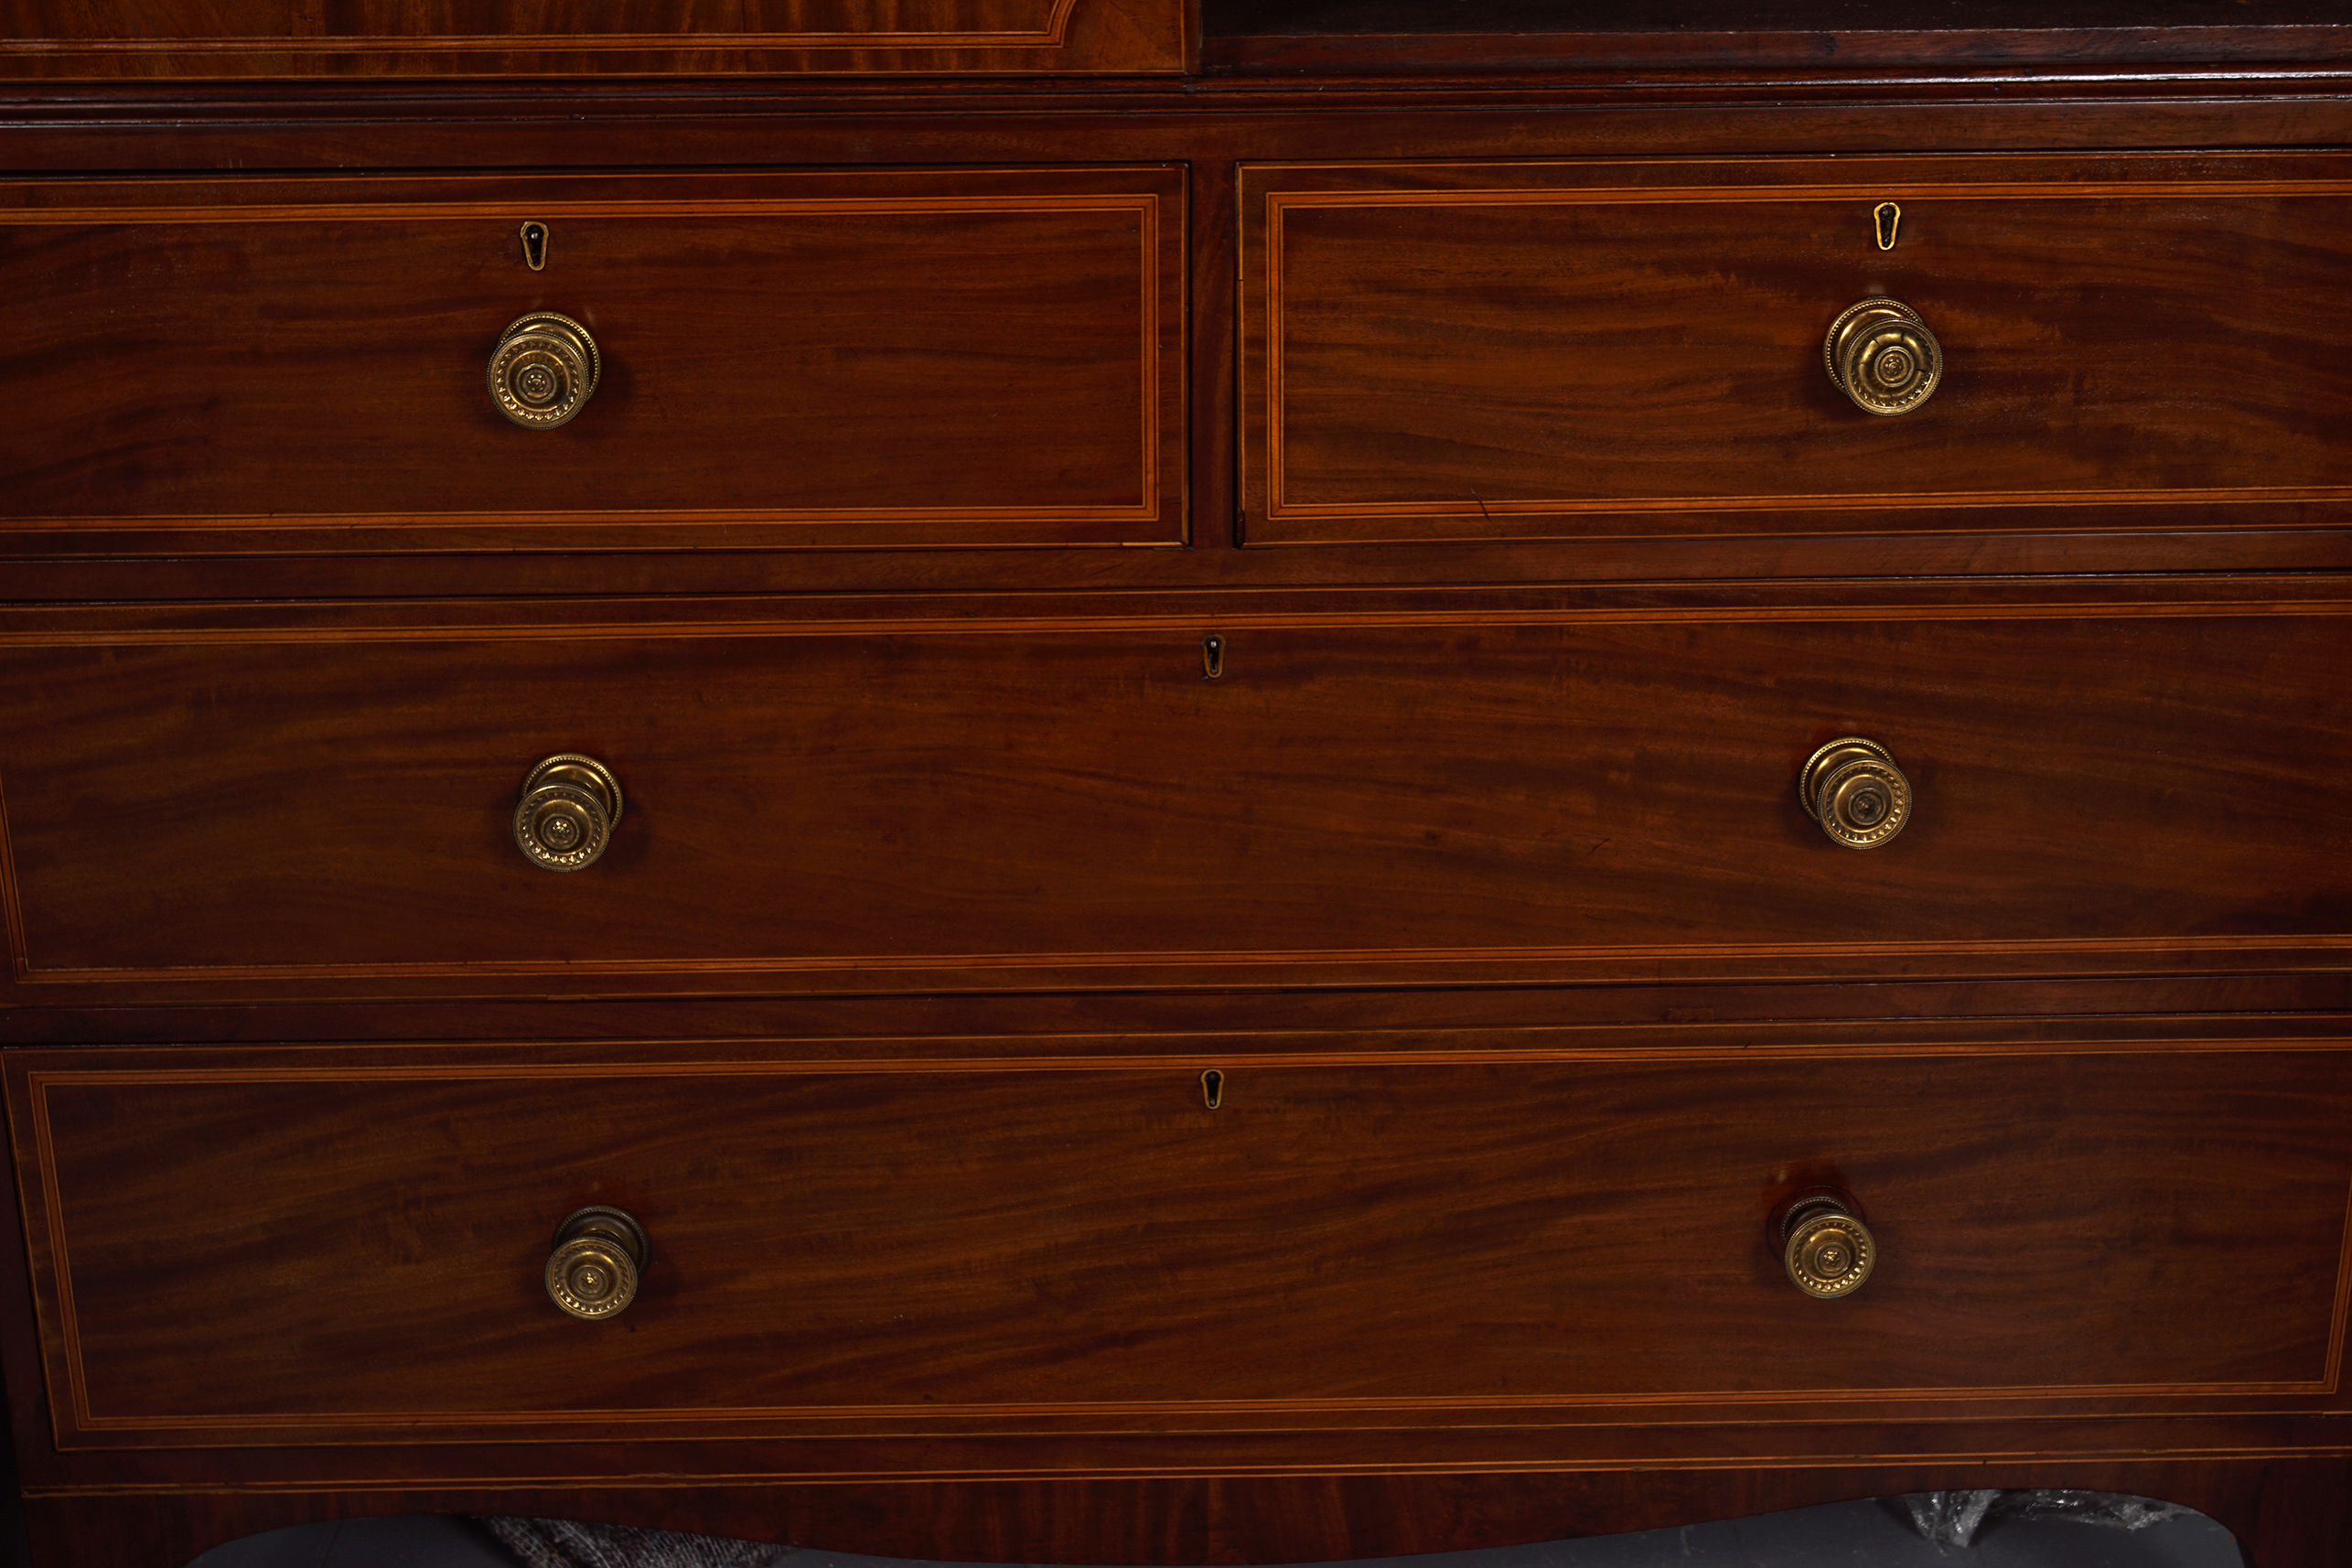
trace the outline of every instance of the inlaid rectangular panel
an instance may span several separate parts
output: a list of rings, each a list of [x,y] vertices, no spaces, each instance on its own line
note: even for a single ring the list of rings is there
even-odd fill
[[[1390,1058],[1317,1036],[1271,1059],[1221,1059],[1211,1043],[1045,1041],[1038,1058],[844,1064],[736,1043],[673,1044],[644,1055],[439,1049],[426,1062],[333,1050],[10,1052],[9,1083],[55,1432],[66,1448],[561,1434],[873,1434],[1444,1425],[1669,1405],[1751,1421],[1761,1404],[1858,1416],[1875,1401],[2146,1412],[2223,1400],[2334,1409],[2343,1351],[2352,1075],[2339,1044],[2006,1049],[1729,1047],[1708,1037],[1607,1052],[1535,1036]],[[635,1301],[608,1322],[580,1322],[552,1305],[542,1278],[556,1222],[591,1202],[627,1210],[651,1243]],[[1853,1295],[1826,1303],[1799,1294],[1765,1232],[1776,1203],[1826,1180],[1869,1225],[1875,1263]],[[1203,1103],[1202,1062],[1224,1061],[1219,1107]]]
[[[0,186],[0,282],[12,304],[0,374],[12,400],[0,549],[120,553],[1176,543],[1182,542],[1184,187],[1180,170],[1155,167],[1054,171],[356,180],[61,182]],[[552,429],[511,424],[493,401],[489,370],[509,326],[537,311],[573,318],[591,336],[601,371],[577,414]],[[545,231],[533,271],[524,225]]]
[[[1252,166],[1242,174],[1243,465],[1247,538],[1254,543],[1494,538],[2340,525],[2352,496],[2352,322],[2340,283],[2352,259],[2352,161],[2283,154],[2192,159],[2147,156]],[[1880,296],[1911,306],[1941,349],[1941,378],[1925,403],[1897,415],[1863,412],[1831,377],[1824,340],[1847,306]]]
[[[16,997],[30,1003],[165,996],[1026,987],[1535,979],[2117,972],[2341,966],[2352,946],[2352,758],[2335,688],[2352,660],[2352,615],[2319,598],[2299,604],[1777,607],[1221,618],[1222,674],[1203,679],[1202,621],[1185,612],[1055,622],[779,619],[641,605],[458,624],[446,607],[303,624],[31,631],[0,645],[0,756]],[[517,850],[512,820],[532,766],[561,752],[598,757],[621,784],[624,811],[595,865],[551,875]],[[1817,746],[1853,735],[1883,744],[1912,791],[1906,825],[1876,848],[1833,843],[1799,801],[1798,773]]]
[[[476,0],[123,0],[99,6],[74,0],[7,0],[0,5],[0,77],[57,79],[348,76],[553,76],[786,73],[1176,71],[1185,62],[1182,0],[738,0],[717,7],[674,0],[561,4]]]

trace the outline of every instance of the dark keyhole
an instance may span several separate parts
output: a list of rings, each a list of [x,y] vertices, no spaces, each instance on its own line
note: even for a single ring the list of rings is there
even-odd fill
[[[1895,202],[1883,202],[1874,209],[1878,249],[1890,252],[1895,246],[1900,220],[1900,207]]]

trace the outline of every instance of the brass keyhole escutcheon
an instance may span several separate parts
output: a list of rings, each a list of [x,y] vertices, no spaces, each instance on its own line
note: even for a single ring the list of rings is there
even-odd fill
[[[1903,830],[1910,814],[1912,794],[1909,783],[1885,746],[1865,737],[1847,736],[1829,742],[1813,752],[1800,769],[1799,787],[1803,806],[1831,839],[1849,848],[1866,849],[1882,846]]]
[[[627,1307],[634,1298],[642,1272],[650,1261],[650,1244],[642,1226],[623,1209],[602,1205],[584,1207],[566,1217],[555,1230],[543,1276],[546,1291],[558,1307],[574,1317],[594,1320],[613,1316]]]
[[[1803,1294],[1816,1300],[1833,1300],[1854,1293],[1870,1278],[1877,1260],[1877,1243],[1846,1196],[1827,1187],[1800,1192],[1784,1202],[1771,1222],[1770,1232],[1788,1278]]]
[[[527,428],[548,429],[566,423],[576,415],[593,393],[600,377],[600,357],[592,335],[580,323],[550,311],[518,317],[502,334],[489,363],[488,380],[492,401],[508,419]]]
[[[1939,342],[1912,308],[1890,298],[1874,297],[1851,306],[1834,320],[1823,345],[1829,376],[1857,406],[1871,413],[1892,416],[1908,413],[1924,403],[1939,386],[1943,362]]]
[[[581,870],[600,857],[622,812],[623,800],[618,779],[600,761],[578,754],[561,754],[542,759],[527,776],[513,820],[514,841],[528,859],[543,869],[563,872]]]
[[[533,220],[523,222],[519,231],[525,264],[531,271],[542,271],[547,264],[550,231],[544,223]]]

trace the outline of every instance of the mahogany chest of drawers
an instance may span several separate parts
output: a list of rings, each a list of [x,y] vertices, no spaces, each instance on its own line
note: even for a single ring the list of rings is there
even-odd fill
[[[729,8],[26,4],[0,6],[0,880],[9,947],[0,1039],[16,1207],[0,1254],[0,1360],[38,1561],[162,1565],[275,1524],[418,1509],[578,1516],[937,1558],[1152,1563],[1314,1560],[1503,1544],[1929,1487],[2056,1485],[2140,1492],[2206,1509],[2271,1568],[2352,1554],[2352,27],[2317,5],[2026,16],[1993,0],[1935,27],[1687,8],[1616,25],[1514,10],[951,0]]]

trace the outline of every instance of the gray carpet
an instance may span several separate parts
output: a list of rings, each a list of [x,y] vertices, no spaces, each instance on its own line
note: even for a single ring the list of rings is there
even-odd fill
[[[1670,1530],[1448,1554],[1380,1560],[1362,1568],[2242,1568],[2242,1559],[2228,1531],[2198,1513],[2080,1501],[2089,1494],[1960,1494],[1847,1503]],[[305,1526],[249,1538],[204,1553],[191,1568],[973,1568],[644,1530],[539,1520],[485,1521],[414,1516]],[[1975,1519],[1973,1545],[1939,1544],[1920,1530],[1956,1536],[1970,1514]],[[2083,1515],[2116,1515],[2106,1526],[2083,1522]]]

